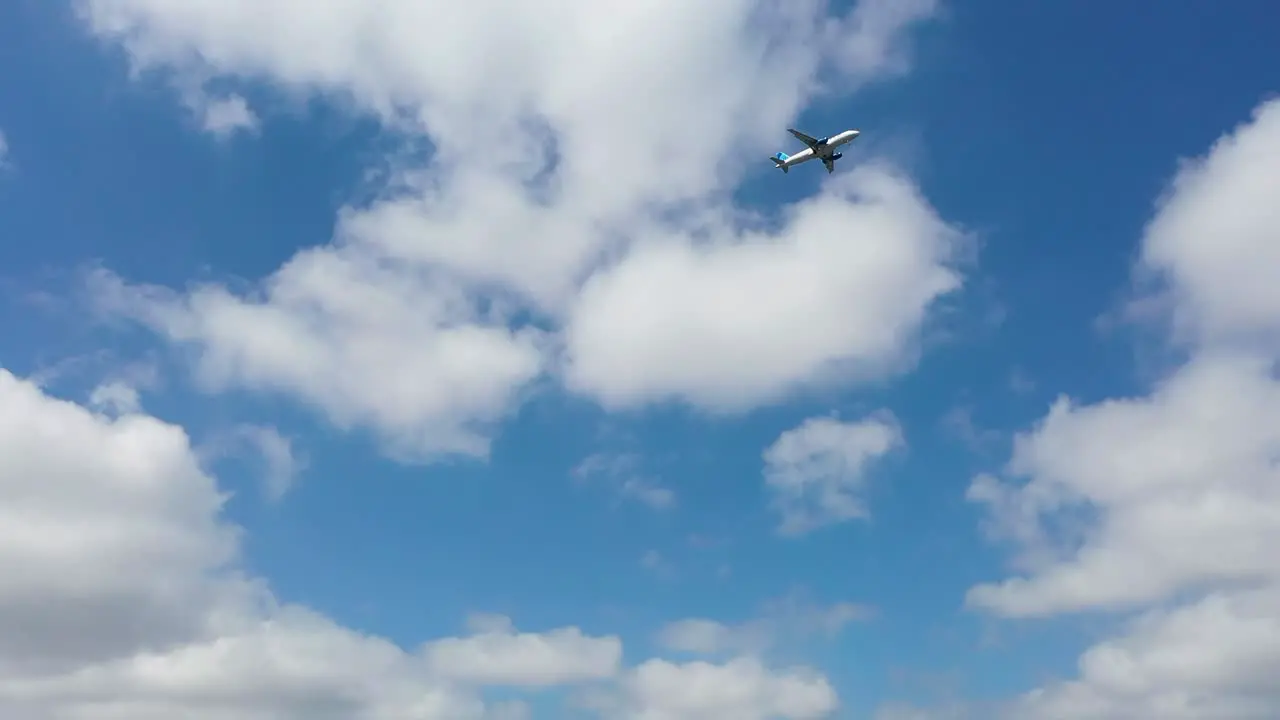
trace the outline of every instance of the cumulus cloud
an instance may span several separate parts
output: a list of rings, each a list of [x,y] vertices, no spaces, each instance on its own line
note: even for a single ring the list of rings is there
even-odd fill
[[[1250,124],[1221,138],[1205,157],[1186,162],[1175,178],[1148,227],[1141,254],[1142,270],[1163,286],[1181,338],[1197,344],[1247,343],[1270,354],[1280,353],[1280,289],[1274,281],[1274,270],[1280,266],[1280,247],[1275,240],[1280,223],[1280,205],[1274,202],[1274,185],[1280,160],[1280,99],[1259,105]]]
[[[109,421],[72,404],[50,400],[33,385],[0,371],[0,583],[0,666],[15,672],[57,672],[70,670],[75,662],[108,660],[123,650],[158,650],[198,632],[218,594],[208,584],[235,556],[236,531],[216,521],[222,500],[212,480],[198,468],[182,430],[136,414]]]
[[[377,265],[371,258],[345,260],[342,251],[319,250],[300,253],[273,278],[262,301],[242,300],[221,287],[204,287],[182,296],[159,288],[128,287],[109,274],[98,273],[93,285],[100,306],[145,321],[177,342],[198,342],[203,348],[197,367],[201,382],[211,390],[237,386],[290,393],[327,412],[330,420],[343,429],[365,424],[382,432],[392,453],[410,458],[428,454],[487,455],[489,443],[486,431],[510,409],[518,386],[536,377],[542,365],[536,330],[511,331],[497,322],[487,321],[459,289],[417,283],[415,271]]]
[[[584,680],[611,678],[618,671],[622,654],[621,641],[615,637],[597,638],[584,635],[578,628],[567,628],[544,633],[517,633],[509,626],[489,626],[469,638],[439,640],[429,644],[425,653],[430,668],[439,676],[470,684],[516,686],[544,686],[561,685]]]
[[[897,371],[910,357],[914,334],[934,300],[961,284],[951,263],[960,235],[940,219],[908,179],[884,164],[853,165],[817,197],[790,208],[780,226],[766,229],[731,206],[731,191],[815,92],[838,93],[905,70],[907,32],[934,12],[934,3],[867,0],[840,17],[819,0],[737,0],[598,3],[585,0],[517,7],[495,0],[457,5],[400,1],[305,3],[289,0],[171,3],[158,0],[84,0],[80,6],[86,26],[101,39],[125,48],[135,68],[172,73],[180,82],[259,81],[292,94],[336,98],[433,147],[430,164],[403,174],[379,201],[342,212],[333,244],[303,251],[247,295],[210,285],[179,292],[107,282],[109,306],[143,321],[173,342],[196,349],[198,373],[208,388],[244,387],[293,395],[341,426],[373,428],[404,459],[428,459],[444,453],[485,457],[494,428],[546,377],[615,408],[671,399],[722,412],[746,409],[816,383],[855,380]]]
[[[1205,158],[1184,164],[1143,237],[1140,273],[1158,279],[1174,321],[1175,337],[1186,345],[1191,358],[1145,397],[1114,399],[1086,406],[1060,399],[1036,428],[1018,437],[1005,481],[986,476],[973,482],[969,497],[992,508],[992,532],[1018,546],[1021,576],[971,589],[969,604],[1009,616],[1044,616],[1073,610],[1141,609],[1124,634],[1094,646],[1080,658],[1079,678],[1046,686],[1020,699],[1011,715],[1021,718],[1108,718],[1149,717],[1210,720],[1274,717],[1280,706],[1276,677],[1280,670],[1280,566],[1280,475],[1275,460],[1280,454],[1280,382],[1275,375],[1280,302],[1269,281],[1280,273],[1280,217],[1274,204],[1274,188],[1280,187],[1280,100],[1262,104],[1252,120],[1217,142]]]
[[[1275,717],[1280,700],[1275,680],[1280,674],[1280,594],[1275,583],[1262,589],[1216,592],[1192,603],[1143,615],[1126,635],[1093,646],[1079,659],[1080,678],[1029,693],[1015,705],[1014,717],[1116,720],[1137,717],[1207,720],[1260,720]]]
[[[781,515],[780,533],[795,536],[824,526],[866,516],[867,510],[859,495],[871,464],[904,443],[897,421],[886,412],[881,415],[854,422],[844,422],[831,418],[812,418],[781,434],[763,454],[766,487],[774,494],[774,504]]]
[[[969,601],[1011,615],[1038,615],[1097,607],[1120,608],[1153,602],[1177,593],[1225,583],[1251,583],[1280,576],[1280,557],[1270,550],[1280,542],[1280,482],[1273,461],[1280,449],[1280,388],[1266,364],[1250,358],[1200,356],[1147,397],[1081,407],[1060,400],[1034,433],[1020,438],[1009,470],[1032,481],[1016,487],[983,478],[972,486],[970,496],[996,507],[998,526],[1026,543],[1029,578],[975,588]],[[1063,519],[1052,523],[1055,533],[1038,519],[1047,515]]]
[[[907,339],[921,323],[931,302],[959,286],[959,277],[945,266],[959,236],[938,219],[906,179],[873,165],[845,173],[819,196],[793,207],[782,231],[713,236],[712,241],[694,246],[681,236],[638,245],[624,261],[592,277],[584,287],[566,331],[568,386],[591,393],[609,407],[625,407],[656,399],[681,399],[715,410],[740,410],[773,400],[802,384],[885,373],[904,356]]]
[[[827,680],[810,670],[800,668],[784,671],[769,671],[758,659],[743,657],[719,665],[698,661],[682,664],[661,660],[647,661],[623,676],[620,690],[614,694],[591,698],[590,704],[609,717],[625,720],[812,720],[829,716],[838,707],[837,696]]]
[[[836,701],[825,680],[808,670],[775,671],[753,662],[684,666],[656,663],[623,670],[621,641],[616,636],[591,636],[572,626],[539,633],[518,631],[507,617],[474,617],[470,635],[430,640],[411,653],[388,641],[346,628],[307,608],[278,602],[263,581],[246,576],[239,562],[240,530],[221,516],[223,497],[214,479],[201,468],[184,430],[143,414],[105,415],[47,395],[37,385],[0,371],[0,715],[40,720],[74,717],[86,720],[189,718],[201,720],[316,718],[386,720],[509,720],[528,716],[522,703],[485,703],[481,687],[530,688],[594,683],[623,699],[610,717],[668,717],[670,699],[658,693],[683,688],[686,698],[674,707],[699,713],[677,717],[755,717],[752,712],[809,718]],[[699,689],[703,677],[716,677],[716,691],[709,696]]]

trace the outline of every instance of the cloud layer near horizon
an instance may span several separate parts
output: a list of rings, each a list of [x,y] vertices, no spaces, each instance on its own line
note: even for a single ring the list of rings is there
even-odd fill
[[[758,654],[742,653],[717,664],[653,659],[625,668],[618,636],[591,636],[574,627],[522,633],[506,618],[481,618],[466,636],[431,639],[413,651],[343,626],[303,606],[277,601],[265,581],[246,575],[240,564],[240,530],[222,516],[223,497],[214,478],[202,469],[183,429],[143,414],[105,415],[48,395],[32,383],[0,371],[0,583],[0,713],[32,720],[131,718],[253,719],[418,720],[513,719],[526,717],[521,701],[485,703],[485,688],[585,687],[604,718],[777,718],[821,718],[837,705],[836,694],[822,674],[806,667],[771,668]]]

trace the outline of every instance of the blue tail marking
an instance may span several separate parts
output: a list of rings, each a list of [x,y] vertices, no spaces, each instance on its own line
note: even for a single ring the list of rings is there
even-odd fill
[[[786,153],[779,152],[772,156],[771,158],[777,167],[785,173],[789,173],[789,167],[784,164],[789,157]]]

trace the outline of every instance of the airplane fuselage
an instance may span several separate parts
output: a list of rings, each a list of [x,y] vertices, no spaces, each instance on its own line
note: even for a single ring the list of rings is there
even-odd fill
[[[842,157],[842,153],[837,152],[838,148],[857,138],[862,132],[854,129],[844,131],[835,135],[818,139],[793,129],[788,129],[794,136],[806,144],[806,148],[793,155],[779,152],[771,158],[777,167],[785,173],[789,171],[790,167],[815,159],[821,160],[830,174],[834,169],[834,161]]]
[[[820,140],[816,148],[807,147],[794,155],[789,155],[783,163],[788,167],[803,163],[814,159],[829,158],[836,153],[836,149],[850,142],[860,135],[860,130],[846,130],[836,135]]]

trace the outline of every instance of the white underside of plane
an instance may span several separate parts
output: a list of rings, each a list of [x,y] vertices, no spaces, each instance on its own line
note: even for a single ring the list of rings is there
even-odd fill
[[[843,156],[836,149],[854,140],[861,134],[859,130],[847,130],[833,136],[818,139],[790,127],[788,131],[808,147],[793,156],[780,152],[770,158],[775,165],[785,173],[789,171],[790,167],[815,159],[821,159],[829,174],[833,172],[835,160]]]

